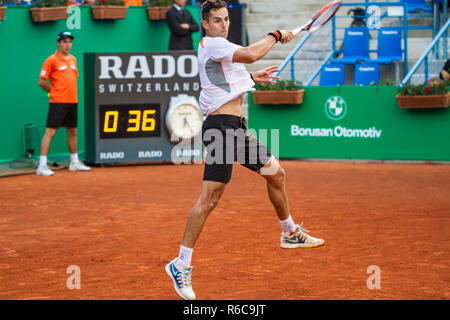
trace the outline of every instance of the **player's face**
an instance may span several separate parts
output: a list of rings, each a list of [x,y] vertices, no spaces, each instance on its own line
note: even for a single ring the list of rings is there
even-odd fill
[[[186,5],[187,0],[174,0],[173,2],[180,7],[182,7]]]
[[[221,37],[228,38],[229,23],[230,24],[227,8],[222,8],[220,9],[211,11],[208,21],[202,20],[202,25],[205,30],[207,35],[213,37]]]
[[[72,39],[70,38],[64,38],[58,42],[58,46],[61,51],[66,54],[68,54],[71,49],[72,45]]]

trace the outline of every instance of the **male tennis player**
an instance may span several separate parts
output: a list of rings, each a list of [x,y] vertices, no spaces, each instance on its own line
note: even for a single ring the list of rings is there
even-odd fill
[[[231,177],[233,163],[236,161],[259,174],[266,179],[269,197],[276,211],[282,228],[281,241],[281,248],[309,248],[323,245],[325,241],[307,235],[304,229],[295,224],[289,212],[288,201],[285,189],[285,173],[278,162],[266,147],[247,131],[246,121],[241,115],[241,102],[243,94],[252,89],[254,82],[273,82],[277,77],[270,75],[278,71],[278,67],[274,66],[249,74],[244,67],[244,63],[252,63],[264,57],[277,42],[287,43],[294,37],[291,31],[273,31],[258,42],[248,47],[242,47],[227,41],[229,18],[225,0],[206,0],[201,7],[202,24],[207,36],[201,39],[198,50],[198,56],[201,84],[200,105],[202,110],[207,117],[203,124],[203,140],[207,150],[201,195],[189,215],[179,252],[179,256],[166,265],[166,271],[173,281],[176,292],[184,299],[191,300],[196,298],[191,285],[191,258],[196,241],[208,216],[217,205]],[[244,152],[244,157],[238,158]],[[231,155],[231,160],[227,158]]]

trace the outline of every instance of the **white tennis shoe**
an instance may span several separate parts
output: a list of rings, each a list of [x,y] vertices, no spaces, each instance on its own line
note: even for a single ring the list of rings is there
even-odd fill
[[[305,233],[309,231],[301,227],[303,225],[297,225],[297,231],[290,235],[281,234],[280,246],[285,249],[304,248],[309,248],[318,247],[323,245],[325,241],[323,239],[315,238]]]
[[[196,298],[195,294],[192,288],[191,283],[192,267],[179,267],[175,265],[176,258],[165,266],[166,273],[169,275],[173,282],[175,290],[179,296],[186,300],[195,300]]]
[[[39,175],[46,176],[50,176],[54,175],[54,172],[46,165],[39,165],[36,171],[36,174]]]
[[[69,168],[70,171],[90,171],[91,169],[91,168],[85,165],[80,161],[76,162],[78,163],[70,163]]]

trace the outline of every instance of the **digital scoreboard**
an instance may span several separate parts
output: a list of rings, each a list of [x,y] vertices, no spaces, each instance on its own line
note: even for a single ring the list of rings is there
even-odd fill
[[[91,163],[100,164],[130,162],[173,161],[190,161],[202,158],[201,129],[203,118],[198,105],[198,99],[200,92],[200,85],[196,52],[192,51],[171,51],[167,52],[141,53],[84,53],[85,69],[85,136],[86,160]]]

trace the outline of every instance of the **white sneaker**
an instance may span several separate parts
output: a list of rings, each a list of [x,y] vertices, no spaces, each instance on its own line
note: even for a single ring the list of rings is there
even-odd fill
[[[301,227],[301,225],[297,225],[297,231],[292,234],[288,236],[282,233],[281,235],[280,246],[285,249],[304,248],[309,248],[318,247],[323,245],[325,241],[322,239],[315,238],[305,233],[309,231]]]
[[[70,164],[69,169],[71,171],[90,171],[91,169],[91,168],[85,165],[80,161],[77,161],[79,162],[73,164],[73,163]]]
[[[195,300],[196,298],[195,294],[192,288],[191,283],[192,267],[186,267],[182,268],[175,265],[176,258],[165,266],[166,273],[170,276],[173,282],[175,291],[177,292],[179,296],[186,300]]]
[[[50,176],[54,175],[54,172],[46,165],[39,165],[36,171],[36,174],[39,175],[46,176]]]

